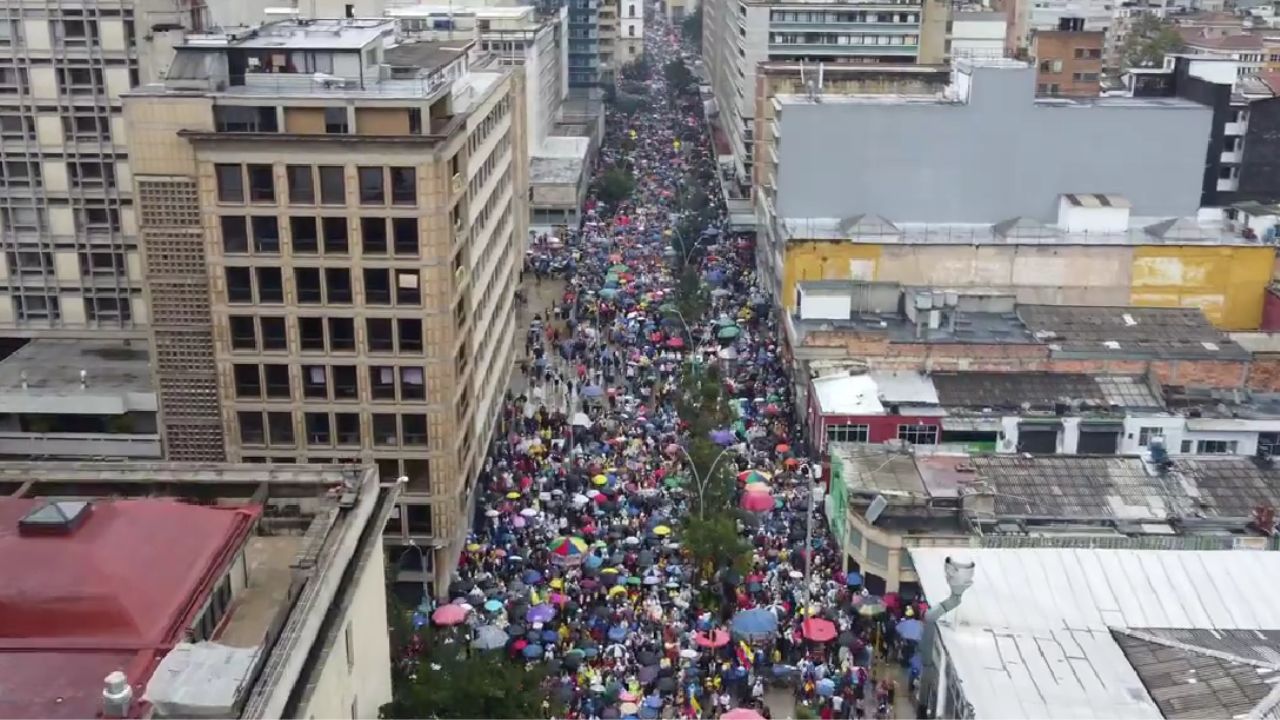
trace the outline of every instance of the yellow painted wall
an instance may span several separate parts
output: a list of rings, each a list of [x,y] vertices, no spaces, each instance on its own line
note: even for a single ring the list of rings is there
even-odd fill
[[[845,242],[810,241],[806,242],[791,242],[786,245],[783,279],[783,305],[789,309],[794,308],[796,283],[800,281],[817,280],[843,280],[848,279],[875,280],[882,247],[878,244],[861,244]]]
[[[1192,307],[1200,308],[1214,324],[1225,330],[1255,330],[1261,320],[1265,289],[1271,280],[1276,251],[1270,247],[1146,246],[1135,248],[1132,271],[1131,304],[1143,306]]]

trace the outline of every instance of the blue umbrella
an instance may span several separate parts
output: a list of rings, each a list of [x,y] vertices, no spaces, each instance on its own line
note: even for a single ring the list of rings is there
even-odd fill
[[[477,629],[475,637],[472,642],[473,647],[483,650],[492,650],[504,647],[509,639],[508,634],[500,628],[490,625],[486,625]]]
[[[585,557],[584,564],[588,569],[594,569],[599,567],[603,564],[604,560],[602,557],[594,554],[590,554]]]
[[[534,585],[540,583],[543,578],[542,574],[536,570],[531,569],[526,571],[522,574],[521,578],[524,583],[530,585]]]
[[[847,585],[851,587],[860,586],[863,582],[863,578],[859,572],[855,571],[849,571],[846,578]]]
[[[829,697],[834,694],[835,684],[830,678],[824,678],[818,682],[816,687],[818,694],[824,697]]]
[[[624,640],[627,633],[626,629],[621,626],[613,626],[608,632],[608,639],[615,642],[620,642]]]
[[[543,654],[543,647],[537,643],[531,643],[522,650],[523,657],[531,659],[539,657]]]
[[[558,641],[559,637],[557,632],[553,630],[547,630],[542,633],[542,640],[547,643],[553,643]]]
[[[582,387],[582,395],[589,398],[593,398],[602,396],[604,392],[600,386],[592,385]]]
[[[923,622],[917,619],[904,619],[897,624],[896,628],[898,636],[906,641],[917,642],[921,639],[925,627]]]
[[[728,430],[715,430],[710,433],[710,439],[714,442],[721,445],[729,445],[733,443],[735,438],[734,434]]]
[[[501,610],[503,606],[501,601],[494,599],[486,602],[483,607],[487,612],[497,612]]]
[[[731,621],[731,629],[734,634],[747,639],[764,639],[770,637],[776,632],[778,624],[777,617],[769,610],[762,607],[738,612]]]
[[[544,623],[548,622],[554,617],[555,611],[553,607],[548,604],[540,604],[530,608],[526,615],[526,619],[531,623]]]

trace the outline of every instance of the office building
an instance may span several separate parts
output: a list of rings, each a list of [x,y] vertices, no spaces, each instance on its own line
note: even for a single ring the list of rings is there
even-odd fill
[[[667,15],[668,21],[674,25],[679,26],[687,18],[697,13],[701,7],[697,0],[666,0],[663,4]]]
[[[619,14],[620,0],[602,0],[599,5],[598,30],[598,38],[601,86],[610,87],[616,85],[617,71],[626,63],[626,59],[619,55]]]
[[[730,152],[721,156],[737,193],[749,194],[754,171],[755,118],[758,65],[767,62],[805,62],[817,70],[818,64],[941,64],[945,58],[949,4],[938,0],[900,2],[804,4],[758,0],[710,0],[703,5],[703,34],[702,55],[708,82],[713,89],[715,121],[726,137]]]
[[[384,559],[378,531],[395,510],[394,489],[382,490],[374,466],[270,467],[231,463],[0,463],[0,568],[3,572],[0,665],[7,682],[2,706],[7,717],[76,718],[218,717],[241,718],[375,717],[392,693]]]
[[[1032,58],[1036,65],[1036,91],[1038,95],[1087,98],[1100,96],[1103,61],[1104,32],[1083,30],[1083,19],[1064,17],[1058,30],[1037,30],[1032,33]]]
[[[440,554],[443,574],[465,528],[472,490],[490,438],[514,357],[514,295],[527,235],[527,160],[523,73],[469,68],[471,42],[386,44],[396,31],[394,20],[287,20],[235,31],[191,37],[180,48],[164,84],[143,87],[126,98],[126,125],[150,141],[131,148],[152,306],[157,308],[153,332],[162,429],[170,456],[284,462],[358,461],[376,463],[384,476],[408,479],[393,542],[415,542]]]
[[[600,5],[612,0],[567,0],[569,15],[569,86],[580,93],[599,87],[602,81],[600,63]]]
[[[643,56],[644,46],[644,17],[646,5],[643,0],[618,0],[622,13],[619,35],[619,54],[624,63],[634,62]]]

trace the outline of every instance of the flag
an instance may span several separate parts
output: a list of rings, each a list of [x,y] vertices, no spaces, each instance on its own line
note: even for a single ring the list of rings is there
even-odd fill
[[[750,670],[753,664],[754,653],[748,644],[744,641],[740,641],[736,654],[741,664],[749,670]]]
[[[701,716],[702,710],[701,706],[695,694],[690,694],[690,705],[695,715]]]

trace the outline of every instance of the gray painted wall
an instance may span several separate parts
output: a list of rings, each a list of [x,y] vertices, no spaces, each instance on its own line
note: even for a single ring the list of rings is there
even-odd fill
[[[1033,104],[1034,73],[1032,69],[976,68],[968,104],[787,104],[781,112],[777,212],[782,218],[845,218],[862,213],[878,214],[893,222],[994,223],[1019,215],[1056,222],[1058,196],[1063,193],[1113,193],[1132,201],[1134,216],[1193,216],[1199,205],[1204,158],[1213,114],[1208,107],[1167,100],[1162,105],[1120,104],[1057,106]]]

